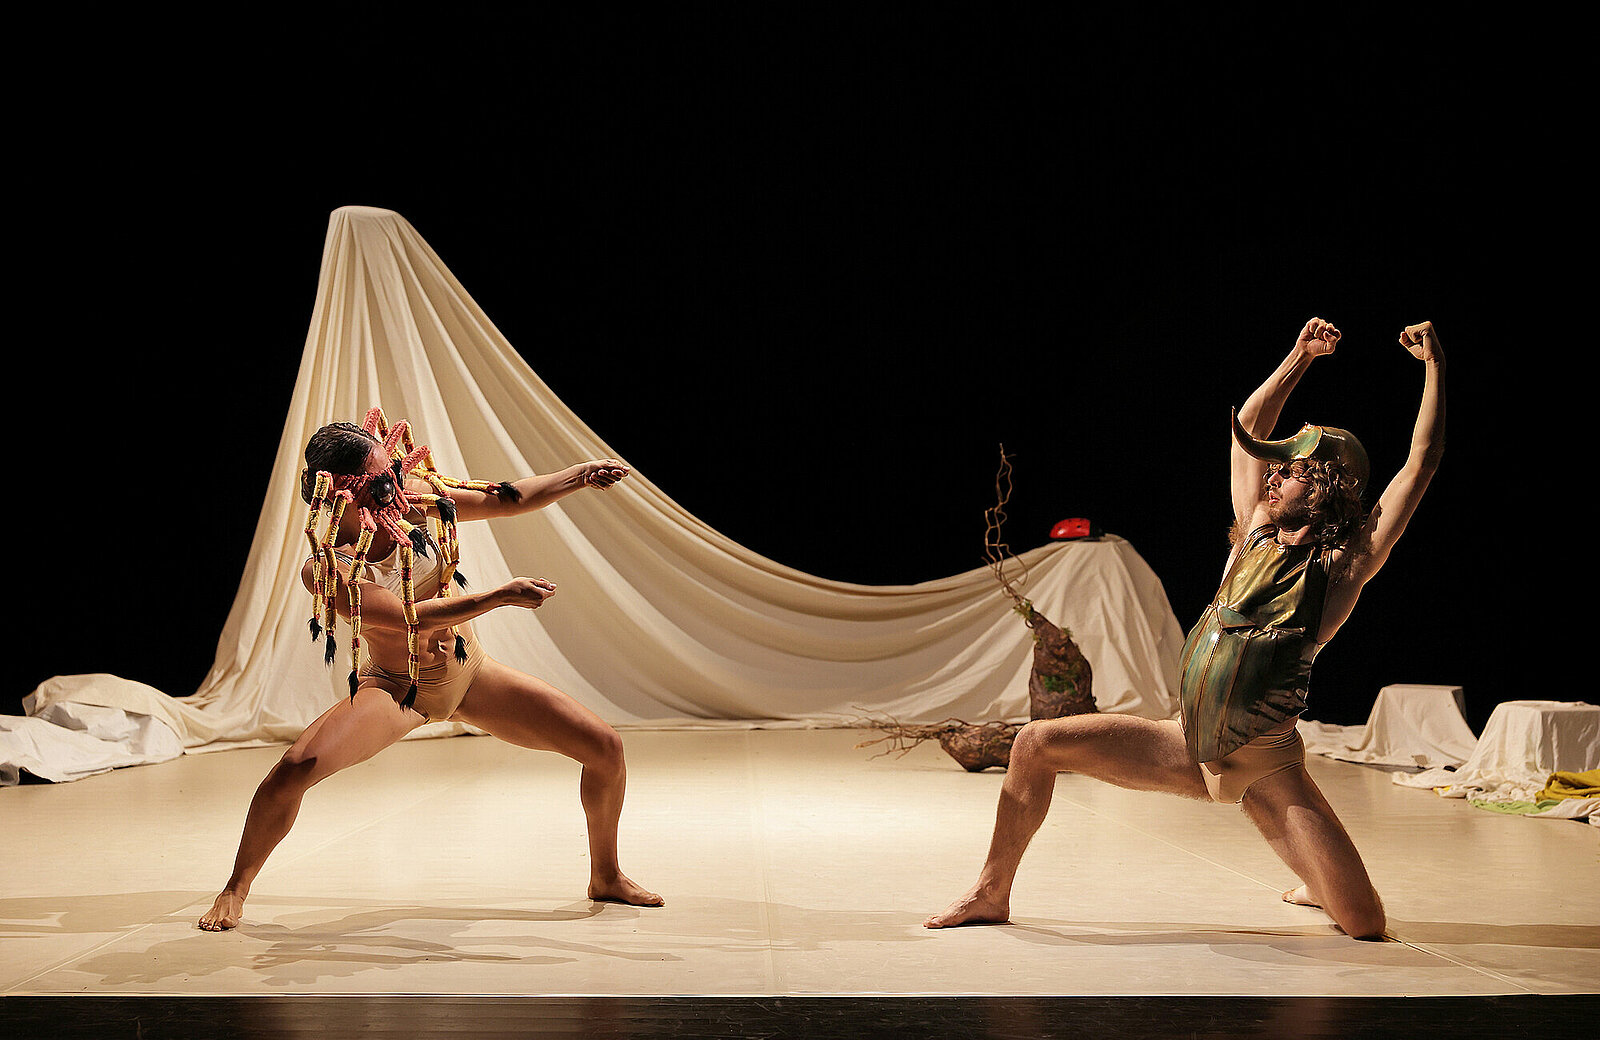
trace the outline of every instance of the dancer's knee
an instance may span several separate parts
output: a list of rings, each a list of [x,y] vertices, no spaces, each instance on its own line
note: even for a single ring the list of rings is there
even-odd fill
[[[624,749],[622,739],[615,729],[602,723],[588,736],[582,762],[585,767],[607,772],[619,772],[625,769]]]
[[[1023,726],[1012,742],[1010,769],[1047,768],[1053,771],[1071,770],[1074,751],[1079,742],[1069,726],[1047,724],[1060,723],[1064,720],[1036,720]]]
[[[1022,727],[1013,738],[1010,754],[1010,764],[1012,768],[1025,767],[1033,762],[1040,752],[1043,742],[1043,735],[1036,722],[1030,722]]]
[[[262,785],[264,788],[281,789],[305,789],[313,784],[319,760],[318,756],[312,751],[297,745],[290,748],[268,774]]]
[[[1335,917],[1335,921],[1342,931],[1354,939],[1373,941],[1382,940],[1386,927],[1386,914],[1375,890],[1367,900],[1363,900],[1359,906],[1344,908]]]

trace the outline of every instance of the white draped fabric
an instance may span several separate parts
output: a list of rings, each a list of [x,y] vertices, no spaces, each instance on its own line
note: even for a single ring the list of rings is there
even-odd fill
[[[1405,786],[1455,789],[1451,796],[1462,797],[1467,790],[1500,791],[1525,799],[1544,787],[1552,772],[1577,772],[1600,768],[1600,707],[1584,702],[1532,701],[1506,701],[1496,706],[1473,750],[1455,771],[1432,769],[1416,774],[1397,774],[1392,781]]]
[[[474,623],[487,652],[508,664],[547,679],[615,725],[836,724],[868,712],[906,722],[1024,717],[1032,641],[986,568],[912,586],[863,586],[818,578],[764,558],[712,530],[637,471],[609,492],[584,491],[527,517],[461,525],[462,568],[479,588],[522,574],[558,579],[561,593],[539,611],[495,610]],[[502,336],[409,222],[387,210],[348,206],[331,214],[312,324],[250,553],[209,677],[192,697],[173,699],[109,675],[100,682],[50,680],[35,693],[30,712],[61,701],[102,704],[167,720],[191,751],[291,739],[346,690],[348,628],[340,626],[340,658],[330,672],[309,637],[310,598],[301,583],[306,509],[298,493],[303,447],[316,428],[339,419],[357,421],[375,403],[393,420],[407,418],[444,473],[496,480],[555,470],[592,457],[627,457],[628,444],[608,445],[563,404]],[[1127,542],[1111,535],[1100,541],[1050,544],[1022,555],[1031,576],[1025,592],[1048,617],[1071,630],[1094,668],[1094,690],[1102,709],[1165,719],[1175,713],[1176,664],[1183,636],[1157,577]]]
[[[1460,686],[1395,684],[1381,688],[1366,723],[1360,726],[1338,726],[1301,719],[1298,726],[1308,752],[1353,762],[1391,766],[1434,768],[1459,765],[1472,755],[1478,742],[1465,721],[1465,694]]]

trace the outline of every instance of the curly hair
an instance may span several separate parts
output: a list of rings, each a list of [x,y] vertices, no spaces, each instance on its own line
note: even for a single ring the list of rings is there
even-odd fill
[[[356,474],[364,471],[374,445],[382,443],[359,426],[348,422],[336,422],[320,428],[309,440],[305,450],[306,467],[301,474],[301,496],[306,503],[311,503],[318,471],[324,471],[336,474]]]
[[[1307,485],[1306,502],[1311,515],[1312,537],[1321,544],[1331,548],[1344,547],[1366,521],[1367,512],[1361,500],[1361,484],[1337,461],[1305,459],[1286,464],[1282,468],[1295,467],[1294,471]],[[1269,466],[1265,477],[1269,480],[1279,467]]]

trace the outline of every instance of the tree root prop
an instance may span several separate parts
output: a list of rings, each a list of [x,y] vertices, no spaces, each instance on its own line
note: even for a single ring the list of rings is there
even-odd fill
[[[1051,719],[1098,711],[1092,691],[1092,668],[1068,630],[1053,624],[1015,586],[1026,583],[1027,571],[1000,536],[1012,487],[1010,458],[1001,446],[1001,463],[996,479],[997,505],[986,511],[985,555],[1004,593],[1013,600],[1013,608],[1031,631],[1035,646],[1028,685],[1031,720]],[[864,724],[885,732],[887,736],[855,745],[857,749],[885,743],[889,746],[879,754],[897,753],[900,757],[928,739],[937,739],[941,747],[966,770],[974,772],[993,766],[1008,767],[1011,744],[1023,725],[996,721],[975,723],[953,718],[929,725],[909,725],[865,716]],[[1009,579],[1004,571],[1008,559],[1023,567],[1020,575]]]
[[[859,742],[854,746],[859,749],[881,744],[889,745],[879,753],[902,756],[926,740],[935,739],[948,754],[967,771],[976,772],[994,766],[1004,767],[1008,764],[1011,745],[1022,724],[996,721],[976,724],[953,718],[931,725],[901,725],[892,719],[876,720],[868,718],[869,725],[886,733],[885,737]]]

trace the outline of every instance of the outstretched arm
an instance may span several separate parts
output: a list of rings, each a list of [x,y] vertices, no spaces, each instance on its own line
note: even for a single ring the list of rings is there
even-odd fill
[[[1424,364],[1424,388],[1408,456],[1402,468],[1383,491],[1363,528],[1340,554],[1324,614],[1322,642],[1347,618],[1362,587],[1381,569],[1410,520],[1441,461],[1445,443],[1444,352],[1430,321],[1405,328],[1398,342]]]
[[[540,509],[586,487],[605,490],[630,474],[629,467],[617,459],[602,459],[577,464],[555,473],[534,475],[510,482],[518,494],[516,500],[493,493],[461,489],[452,491],[451,498],[455,501],[458,521],[516,516]],[[422,492],[432,491],[423,483],[415,480],[410,486]]]
[[[1289,354],[1267,380],[1250,395],[1238,411],[1239,421],[1246,431],[1258,439],[1269,438],[1289,395],[1315,358],[1333,352],[1340,337],[1339,329],[1322,319],[1314,317],[1305,324]],[[1256,524],[1258,507],[1264,509],[1261,492],[1266,465],[1247,453],[1233,441],[1230,456],[1231,493],[1235,518],[1234,540],[1236,544]]]

